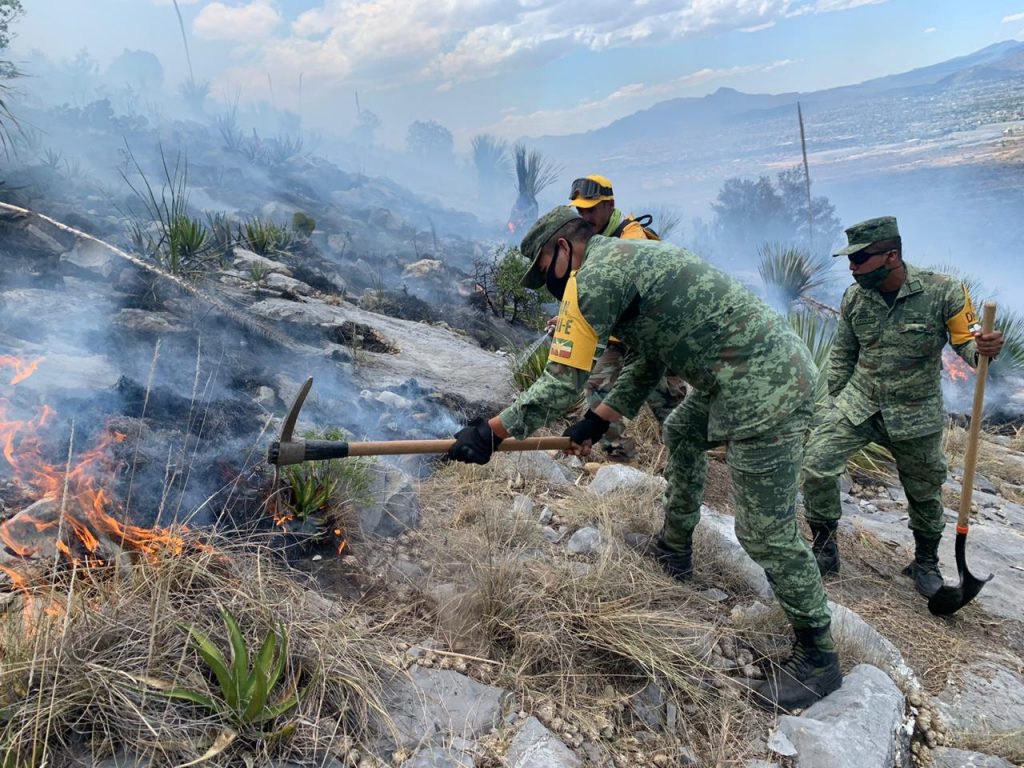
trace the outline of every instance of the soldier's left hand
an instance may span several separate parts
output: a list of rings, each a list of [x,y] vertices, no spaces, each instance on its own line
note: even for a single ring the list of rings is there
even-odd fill
[[[1001,331],[992,331],[988,333],[979,333],[975,336],[977,351],[982,355],[992,358],[997,357],[1003,347],[1004,341],[1003,335]]]

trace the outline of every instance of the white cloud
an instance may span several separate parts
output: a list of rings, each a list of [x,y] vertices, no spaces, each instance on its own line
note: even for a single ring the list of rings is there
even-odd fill
[[[1005,16],[1002,19],[1002,23],[1011,23],[1020,21],[1024,20],[1024,12]]]
[[[169,6],[173,5],[173,0],[151,0],[151,4],[159,6]],[[197,3],[201,0],[178,0],[178,5],[192,5]]]
[[[232,78],[236,83],[265,79],[265,71],[274,70],[282,80],[292,81],[302,74],[307,82],[340,92],[350,88],[385,89],[419,83],[441,90],[515,70],[536,69],[575,50],[597,51],[684,40],[696,35],[763,30],[788,17],[805,13],[827,13],[886,0],[646,0],[636,3],[608,0],[518,0],[324,0],[316,7],[299,14],[285,32],[261,43],[259,56],[250,47]],[[244,44],[273,30],[281,18],[269,0],[255,0],[244,6],[232,8],[219,1],[204,7],[194,25],[195,32],[210,39],[228,39]]]
[[[326,46],[341,40],[364,75],[392,71],[403,60],[406,80],[434,80],[449,85],[490,76],[517,66],[537,67],[574,49],[599,50],[682,39],[695,34],[740,29],[764,28],[786,14],[794,0],[649,0],[642,4],[594,0],[583,9],[577,0],[533,0],[517,3],[493,0],[328,0],[321,7],[301,14],[292,26],[292,40],[316,41]]]
[[[752,33],[765,30],[774,27],[777,23],[774,21],[770,21],[765,23],[749,27],[739,29],[740,32],[748,33]]]
[[[929,27],[923,30],[925,34],[929,34],[933,33],[937,31],[937,28],[933,26],[934,27]]]
[[[818,13],[833,12],[842,11],[869,5],[876,5],[885,3],[888,0],[816,0],[813,10]]]
[[[209,40],[219,40],[236,42],[246,44],[257,43],[269,37],[280,24],[281,16],[268,0],[255,0],[247,5],[229,6],[219,2],[212,2],[202,8],[194,20],[192,27],[197,37]]]
[[[485,130],[504,136],[513,137],[525,134],[552,134],[572,132],[603,125],[633,111],[651,106],[655,102],[680,95],[683,91],[734,76],[758,72],[767,72],[798,62],[788,59],[768,63],[721,68],[704,68],[673,79],[654,84],[634,83],[623,86],[601,97],[585,99],[568,108],[520,113],[514,110],[505,112],[501,121]]]

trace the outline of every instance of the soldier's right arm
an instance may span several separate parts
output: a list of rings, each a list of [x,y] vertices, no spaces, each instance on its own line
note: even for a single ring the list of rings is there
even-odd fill
[[[827,377],[828,392],[833,397],[838,396],[846,386],[855,368],[859,353],[859,342],[853,331],[849,315],[849,290],[843,298],[838,319],[836,332],[828,362]]]

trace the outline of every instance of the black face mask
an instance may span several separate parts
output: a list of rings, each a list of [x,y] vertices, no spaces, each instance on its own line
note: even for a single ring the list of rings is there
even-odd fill
[[[547,269],[545,278],[546,286],[549,291],[554,297],[560,301],[563,299],[564,293],[570,276],[572,271],[572,252],[573,248],[572,243],[569,243],[568,263],[564,275],[560,278],[555,276],[555,262],[557,259],[557,246],[556,249],[556,255]]]

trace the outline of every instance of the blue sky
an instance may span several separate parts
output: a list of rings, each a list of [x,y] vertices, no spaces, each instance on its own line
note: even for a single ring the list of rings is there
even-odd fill
[[[187,27],[196,77],[211,80],[214,98],[225,103],[265,101],[301,113],[306,126],[346,132],[355,119],[354,92],[358,90],[362,106],[383,118],[382,140],[399,145],[411,120],[433,118],[450,129],[463,149],[474,134],[487,131],[507,138],[588,130],[673,96],[701,96],[725,85],[749,92],[807,91],[859,81],[941,61],[1009,38],[1024,39],[1024,0],[649,0],[633,3],[604,0],[258,0],[179,0]],[[146,49],[161,58],[169,91],[188,76],[176,16],[170,0],[32,0],[16,26],[13,59],[37,49],[55,60],[68,59],[85,47],[102,67],[125,49]]]

